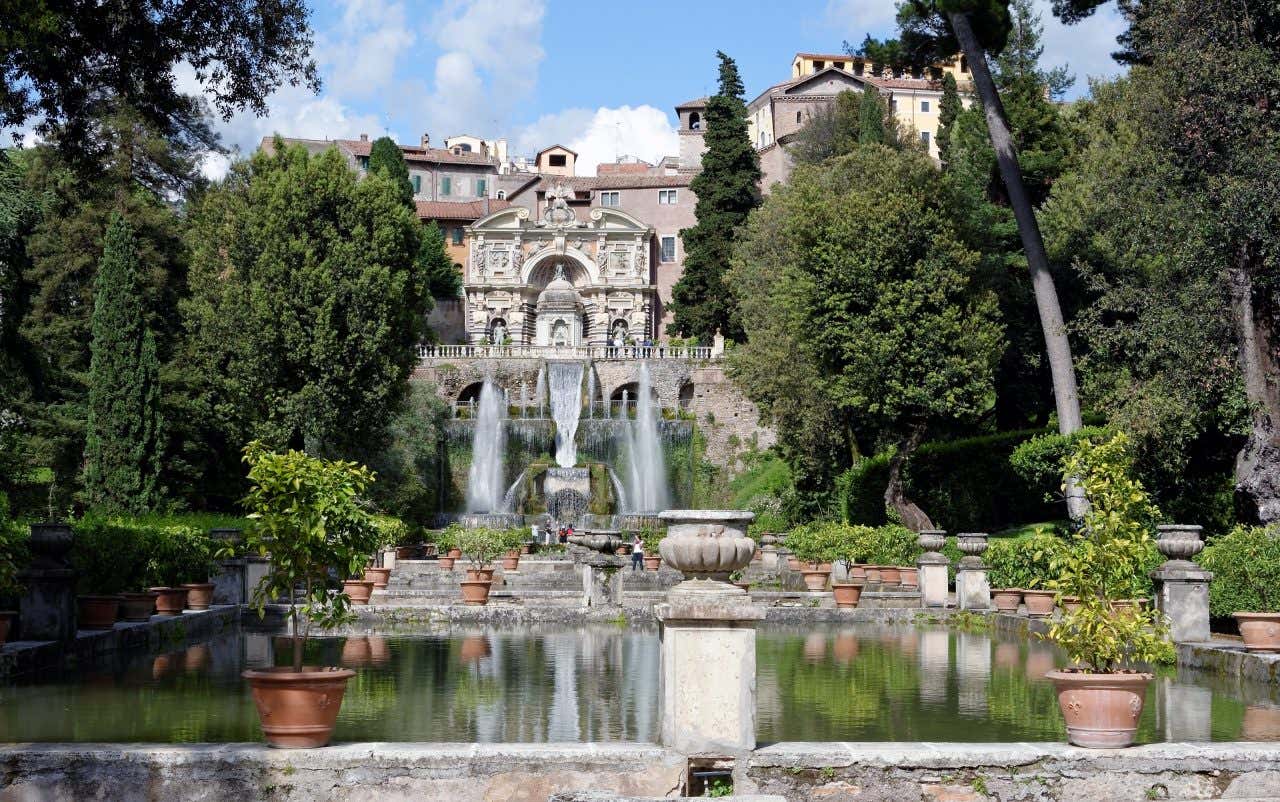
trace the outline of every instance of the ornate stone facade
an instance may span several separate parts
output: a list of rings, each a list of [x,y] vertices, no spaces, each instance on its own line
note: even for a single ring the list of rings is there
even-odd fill
[[[548,192],[545,209],[537,220],[526,207],[511,207],[483,217],[466,229],[469,252],[464,280],[467,307],[466,332],[468,342],[522,345],[610,345],[617,338],[639,341],[655,337],[656,288],[651,273],[654,228],[618,209],[602,207],[587,209],[570,207],[573,190],[559,186]]]

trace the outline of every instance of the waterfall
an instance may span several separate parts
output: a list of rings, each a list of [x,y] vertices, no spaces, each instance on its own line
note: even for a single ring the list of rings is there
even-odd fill
[[[666,469],[658,425],[658,408],[653,402],[650,373],[646,362],[641,362],[635,420],[627,424],[628,477],[627,512],[657,512],[668,508],[670,501],[670,495],[666,477]]]
[[[593,363],[588,362],[587,367],[587,419],[593,418],[593,413],[594,401],[596,393],[596,375]]]
[[[542,418],[546,394],[546,369],[544,364],[539,370],[536,381],[534,400],[534,404],[538,409],[538,418]]]
[[[472,445],[472,458],[468,476],[466,512],[480,512],[491,513],[503,511],[504,482],[506,401],[504,391],[496,385],[491,377],[486,377],[482,386],[478,411],[476,412]]]
[[[582,362],[547,362],[547,384],[552,418],[556,426],[556,461],[560,467],[573,467],[577,463],[576,444],[576,434],[581,411],[581,397],[584,366]]]
[[[608,476],[611,482],[615,498],[615,508],[618,510],[629,510],[630,506],[627,499],[627,493],[621,481],[611,466],[606,466]]]

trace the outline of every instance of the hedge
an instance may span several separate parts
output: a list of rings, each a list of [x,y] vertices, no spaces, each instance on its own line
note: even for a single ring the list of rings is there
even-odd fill
[[[1213,538],[1195,560],[1213,574],[1209,590],[1210,614],[1216,618],[1226,618],[1237,612],[1280,612],[1280,530],[1239,526],[1226,534]]]
[[[240,519],[200,516],[187,520],[182,517],[146,516],[142,517],[110,516],[91,514],[73,523],[74,538],[71,554],[72,563],[79,573],[79,592],[85,594],[110,594],[142,590],[152,586],[170,586],[207,580],[214,567],[214,557],[217,546],[204,523],[211,521],[231,527]]]
[[[1046,500],[1046,488],[1033,483],[1013,470],[1008,459],[1018,446],[1031,438],[1046,434],[1044,429],[1014,431],[958,440],[929,442],[922,445],[907,464],[904,477],[908,496],[918,503],[938,527],[952,531],[992,531],[1030,520],[1044,520],[1060,517],[1057,504]],[[845,473],[840,483],[845,489],[841,511],[849,522],[879,526],[887,522],[884,502],[889,456],[885,453],[864,460]]]

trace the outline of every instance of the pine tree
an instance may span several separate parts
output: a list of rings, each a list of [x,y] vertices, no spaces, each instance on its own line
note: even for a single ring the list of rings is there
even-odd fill
[[[696,194],[696,225],[681,232],[685,250],[684,273],[673,289],[673,322],[668,328],[669,333],[695,337],[702,342],[710,342],[717,330],[730,339],[741,339],[741,328],[736,319],[736,304],[724,279],[732,246],[739,228],[761,201],[759,160],[747,133],[744,88],[735,62],[723,52],[716,52],[720,62],[719,92],[707,102],[705,140],[707,149],[702,158],[702,171],[691,181],[691,190]]]
[[[865,89],[862,101],[860,105],[859,128],[859,144],[863,145],[876,144],[885,144],[887,140],[885,124],[885,108],[877,89],[868,84]]]
[[[158,368],[154,337],[147,329],[136,242],[130,224],[119,214],[113,216],[105,237],[103,253],[95,279],[85,463],[85,487],[89,502],[94,506],[138,512],[151,508],[156,502],[156,482],[159,471],[160,427]]]
[[[377,139],[371,145],[367,169],[369,173],[383,172],[396,186],[402,201],[412,207],[414,203],[414,189],[409,177],[409,171],[400,148],[391,138],[383,136]]]
[[[948,72],[943,77],[943,94],[939,107],[939,126],[936,139],[939,152],[939,157],[944,170],[948,167],[951,131],[956,119],[963,110],[963,105],[959,95],[957,83],[952,73]]]

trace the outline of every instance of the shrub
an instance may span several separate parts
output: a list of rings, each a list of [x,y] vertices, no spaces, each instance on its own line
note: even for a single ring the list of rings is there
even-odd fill
[[[8,496],[0,490],[0,599],[20,592],[21,588],[17,580],[17,572],[29,562],[29,554],[27,546],[28,530],[18,522],[11,519],[9,515]]]
[[[647,527],[640,530],[640,535],[643,545],[644,551],[646,555],[655,556],[659,554],[659,545],[666,533],[664,530]]]
[[[141,590],[151,586],[175,586],[189,582],[205,582],[214,568],[214,543],[206,528],[158,516],[133,517],[90,514],[74,523],[75,538],[71,554],[72,563],[79,573],[78,580],[80,593],[107,594]]]
[[[430,535],[429,541],[436,544],[438,549],[442,554],[451,549],[459,547],[458,542],[459,534],[464,531],[464,527],[460,523],[454,522],[449,524],[443,529]]]
[[[870,564],[896,566],[910,566],[915,564],[915,559],[919,552],[916,533],[898,524],[887,524],[873,530],[864,559]]]
[[[1197,559],[1198,563],[1214,574],[1209,591],[1210,613],[1216,617],[1227,617],[1237,612],[1280,612],[1280,529],[1274,526],[1270,528],[1238,526],[1229,533],[1213,538]]]
[[[456,536],[457,546],[476,569],[487,568],[499,554],[506,550],[503,531],[489,528],[463,528]]]
[[[1050,581],[1056,578],[1052,565],[1067,548],[1066,542],[1052,534],[1040,533],[1027,537],[1000,539],[992,539],[983,559],[990,569],[989,576],[991,586],[995,588],[1047,588]]]
[[[785,546],[799,561],[811,563],[831,561],[831,541],[828,530],[832,526],[831,522],[821,522],[811,522],[794,527],[786,536]]]
[[[1027,481],[1010,468],[1009,457],[1017,446],[1045,430],[1016,431],[964,439],[924,443],[913,455],[907,466],[904,478],[907,492],[940,528],[956,531],[991,531],[1029,520],[1043,520],[1055,517],[1055,508],[1045,500],[1043,488]],[[884,502],[889,455],[882,454],[864,460],[842,475],[836,485],[846,488],[841,499],[842,514],[848,522],[875,525],[888,523]]]
[[[372,522],[378,534],[377,547],[382,548],[390,547],[407,543],[410,537],[410,527],[402,519],[385,515],[377,515],[372,517]]]
[[[1059,497],[1064,464],[1073,452],[1077,444],[1084,438],[1099,439],[1106,435],[1107,430],[1101,427],[1088,426],[1068,435],[1052,432],[1038,434],[1018,444],[1009,455],[1008,463],[1018,475],[1033,487],[1040,488],[1044,494]]]

